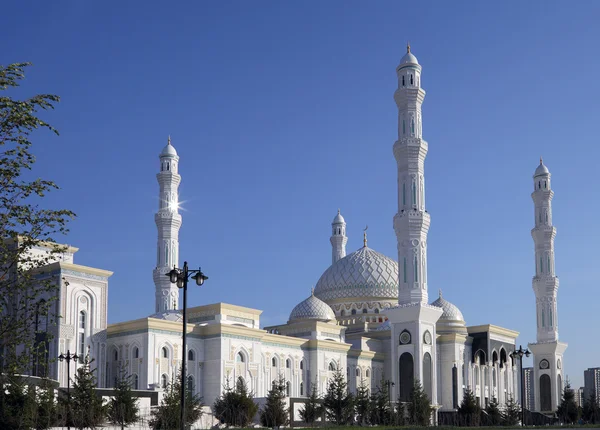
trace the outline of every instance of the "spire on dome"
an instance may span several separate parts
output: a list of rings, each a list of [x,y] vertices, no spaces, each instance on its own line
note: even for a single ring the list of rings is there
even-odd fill
[[[168,145],[171,145],[171,138],[169,134],[168,137]]]
[[[365,229],[362,231],[364,232],[363,235],[363,239],[364,247],[367,247],[367,234],[368,224]]]
[[[541,155],[540,157],[540,165],[544,164],[543,163],[543,159]]]
[[[439,297],[441,300],[442,296],[442,289],[439,289]]]
[[[410,43],[411,42],[407,41],[407,53],[410,53],[411,52],[411,48]]]

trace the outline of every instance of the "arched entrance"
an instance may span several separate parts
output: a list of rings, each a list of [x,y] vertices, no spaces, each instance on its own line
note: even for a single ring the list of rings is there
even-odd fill
[[[551,380],[549,375],[545,374],[540,377],[540,407],[543,412],[552,410],[551,401]]]
[[[423,388],[429,399],[431,402],[432,396],[432,361],[431,356],[427,351],[423,357]]]
[[[410,353],[406,352],[400,356],[399,363],[399,401],[409,401],[411,391],[414,384],[414,366],[413,357]]]

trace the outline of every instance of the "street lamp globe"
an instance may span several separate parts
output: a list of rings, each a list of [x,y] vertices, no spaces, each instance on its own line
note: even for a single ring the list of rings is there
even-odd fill
[[[174,267],[168,274],[171,283],[176,283],[178,279],[178,272]]]
[[[202,286],[205,280],[209,279],[208,278],[207,275],[206,277],[200,269],[193,277],[195,279],[196,283],[198,286]]]

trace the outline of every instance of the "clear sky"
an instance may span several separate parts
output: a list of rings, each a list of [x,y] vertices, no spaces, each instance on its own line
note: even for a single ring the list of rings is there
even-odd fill
[[[67,207],[79,214],[66,241],[80,248],[75,262],[114,271],[109,283],[109,322],[145,317],[154,311],[153,268],[155,264],[158,155],[170,135],[180,155],[182,215],[179,255],[211,277],[202,288],[191,288],[188,298],[191,306],[223,301],[264,310],[262,325],[285,322],[293,306],[305,298],[331,261],[330,224],[339,207],[348,222],[348,253],[362,246],[362,229],[369,224],[369,247],[396,259],[397,255],[392,219],[396,211],[396,166],[391,149],[397,133],[397,110],[392,97],[396,86],[395,69],[408,41],[423,67],[422,84],[425,90],[423,134],[430,146],[425,169],[427,205],[432,221],[429,236],[429,294],[433,301],[441,288],[446,298],[460,307],[469,325],[490,323],[520,331],[519,343],[535,342],[535,301],[530,279],[534,275],[532,181],[541,154],[553,176],[557,274],[560,278],[559,303],[560,339],[570,344],[565,357],[566,372],[575,386],[583,385],[583,368],[600,366],[598,292],[600,272],[597,173],[600,76],[598,51],[600,3],[591,1],[427,2],[253,2],[57,1],[6,3],[2,13],[3,44],[1,63],[32,61],[24,93],[56,93],[63,98],[57,110],[44,116],[62,132],[59,138],[43,132],[35,136],[36,174],[56,181],[63,189],[47,199],[53,207]]]

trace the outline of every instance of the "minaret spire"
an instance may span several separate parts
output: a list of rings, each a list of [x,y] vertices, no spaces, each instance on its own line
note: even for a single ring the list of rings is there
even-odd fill
[[[540,157],[540,164],[535,171],[533,178],[534,190],[531,194],[534,204],[535,225],[531,232],[534,243],[535,255],[535,275],[532,282],[536,300],[536,310],[537,342],[528,345],[534,356],[534,377],[536,390],[535,403],[535,410],[541,412],[555,411],[560,401],[562,392],[563,370],[563,354],[567,347],[566,343],[559,342],[557,295],[559,284],[555,271],[554,241],[556,234],[556,229],[553,225],[552,214],[552,201],[554,194],[551,187],[551,174]]]
[[[346,235],[346,223],[343,217],[340,212],[339,208],[337,214],[332,223],[332,235],[330,238],[330,242],[332,246],[332,264],[336,262],[342,258],[346,256],[346,244],[348,239]]]
[[[178,188],[181,178],[178,172],[178,164],[179,158],[175,149],[171,143],[171,138],[169,135],[167,143],[159,156],[160,162],[160,170],[157,176],[159,187],[159,207],[155,217],[158,232],[157,251],[157,260],[153,275],[156,290],[155,297],[156,302],[155,313],[172,311],[178,309],[179,290],[176,285],[171,283],[169,279],[165,274],[178,264],[179,245],[178,236],[182,220],[181,216],[178,212]]]

